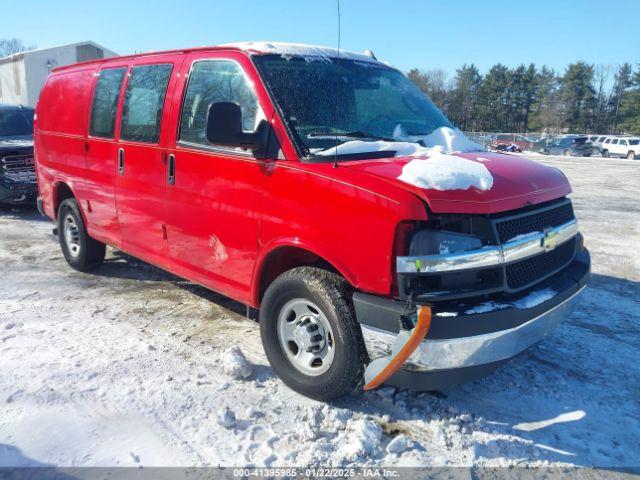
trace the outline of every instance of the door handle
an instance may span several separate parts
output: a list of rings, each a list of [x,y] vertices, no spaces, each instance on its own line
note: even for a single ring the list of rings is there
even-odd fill
[[[168,157],[168,182],[171,186],[175,185],[175,155],[173,154],[169,154]]]
[[[118,153],[118,171],[119,175],[123,175],[124,173],[124,150],[123,148],[119,148]]]

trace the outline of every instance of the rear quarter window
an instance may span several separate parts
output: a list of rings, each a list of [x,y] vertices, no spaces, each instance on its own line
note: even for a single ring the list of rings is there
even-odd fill
[[[92,103],[89,133],[92,136],[106,138],[113,138],[114,134],[117,107],[120,95],[121,86],[126,72],[126,67],[119,67],[121,68],[105,69],[99,72],[99,77],[96,82]]]
[[[85,135],[87,130],[87,121],[89,97],[93,80],[94,68],[81,69],[51,75],[47,81],[38,101],[38,113],[37,128],[44,131],[80,135]]]

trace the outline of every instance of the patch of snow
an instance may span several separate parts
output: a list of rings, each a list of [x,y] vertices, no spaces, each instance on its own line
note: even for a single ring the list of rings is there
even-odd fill
[[[476,306],[471,309],[465,311],[465,314],[468,315],[486,313],[494,311],[511,307],[511,303],[500,303],[489,301],[490,302],[485,302]]]
[[[493,185],[493,178],[490,172],[483,164],[457,156],[439,153],[426,159],[415,159],[403,166],[402,174],[397,178],[406,183],[422,188],[442,191],[449,190],[466,190],[472,187],[482,191],[490,190]]]
[[[260,54],[276,54],[280,55],[284,58],[292,56],[299,56],[303,57],[308,61],[329,61],[333,58],[356,60],[360,62],[373,63],[383,63],[363,53],[354,52],[346,50],[298,43],[276,42],[269,42],[260,41],[256,42],[241,42],[224,44],[220,46],[238,48],[244,51]]]
[[[556,416],[556,417],[546,420],[531,422],[520,423],[513,426],[513,430],[519,430],[528,432],[545,428],[555,424],[576,421],[583,419],[587,414],[582,410],[576,410],[576,411],[564,413]]]
[[[336,408],[330,409],[327,405],[325,412],[325,422],[329,428],[336,430],[344,430],[347,428],[349,420],[353,417],[353,412],[346,409],[342,409]]]
[[[216,417],[216,422],[223,427],[229,429],[234,427],[236,423],[236,418],[234,413],[229,407],[224,407],[218,411]]]
[[[409,437],[405,434],[401,434],[397,436],[387,445],[386,450],[389,453],[396,453],[400,454],[412,448],[413,443]]]
[[[420,136],[413,136],[405,134],[402,128],[399,124],[395,129],[393,135],[394,141],[385,141],[381,140],[375,141],[352,140],[327,149],[312,149],[313,154],[321,156],[329,156],[362,153],[383,152],[393,152],[393,156],[405,156],[426,157],[443,153],[466,152],[474,152],[485,151],[482,146],[468,139],[458,128],[440,127],[428,135]],[[478,157],[485,161],[484,157]]]
[[[444,317],[454,317],[458,316],[458,312],[440,312],[435,314],[437,315],[435,316]]]
[[[240,348],[235,345],[224,352],[221,357],[224,372],[228,375],[235,379],[248,379],[252,373],[252,366],[246,359]]]
[[[363,457],[374,453],[379,449],[382,436],[382,429],[380,425],[368,419],[358,419],[350,423],[344,435],[342,444],[339,448],[337,453],[338,457],[349,462],[354,462]]]
[[[483,146],[467,138],[462,131],[457,128],[445,127],[440,127],[436,129],[428,135],[407,135],[399,123],[395,129],[392,137],[397,140],[415,142],[419,142],[429,148],[442,147],[444,152],[481,152],[486,150]]]
[[[558,293],[550,288],[545,288],[545,289],[533,291],[526,296],[510,302],[502,303],[491,301],[477,305],[471,309],[465,311],[466,315],[486,313],[498,310],[515,307],[522,310],[532,308],[554,297]]]
[[[264,412],[260,410],[253,406],[249,406],[245,411],[245,416],[250,419],[258,419],[264,417]]]
[[[398,141],[384,141],[380,140],[376,141],[352,140],[327,149],[312,149],[312,153],[319,156],[330,156],[362,153],[385,152],[390,152],[390,156],[427,156],[431,154],[439,153],[443,151],[443,147],[430,148],[424,147],[417,143]]]
[[[532,308],[554,297],[558,293],[550,288],[545,288],[545,289],[533,291],[527,296],[512,302],[513,306],[519,309],[527,309]]]

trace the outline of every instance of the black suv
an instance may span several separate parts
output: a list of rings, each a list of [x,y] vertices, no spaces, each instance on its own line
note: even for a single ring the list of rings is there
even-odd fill
[[[33,132],[34,110],[28,107],[0,104],[0,203],[11,204],[21,204],[34,202],[37,195],[37,189],[34,159]]]

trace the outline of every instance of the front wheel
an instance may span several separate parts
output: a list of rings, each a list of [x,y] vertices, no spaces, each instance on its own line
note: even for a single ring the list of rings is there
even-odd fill
[[[627,159],[631,160],[635,160],[636,159],[636,155],[634,151],[629,151],[627,155]]]
[[[568,149],[565,149],[564,154],[564,156],[572,156],[572,151]]]
[[[608,150],[603,150],[601,154],[603,158],[609,158],[609,154]]]
[[[68,264],[73,268],[80,271],[87,271],[93,269],[103,262],[106,252],[106,248],[105,244],[91,238],[88,234],[80,211],[77,203],[75,199],[66,199],[61,203],[58,211],[57,226],[59,240],[63,254]]]
[[[260,324],[262,343],[270,363],[283,382],[297,392],[311,398],[324,401],[341,397],[361,388],[366,360],[366,350],[351,302],[352,290],[348,283],[338,275],[315,267],[300,267],[285,272],[274,280],[265,292],[260,311]]]

